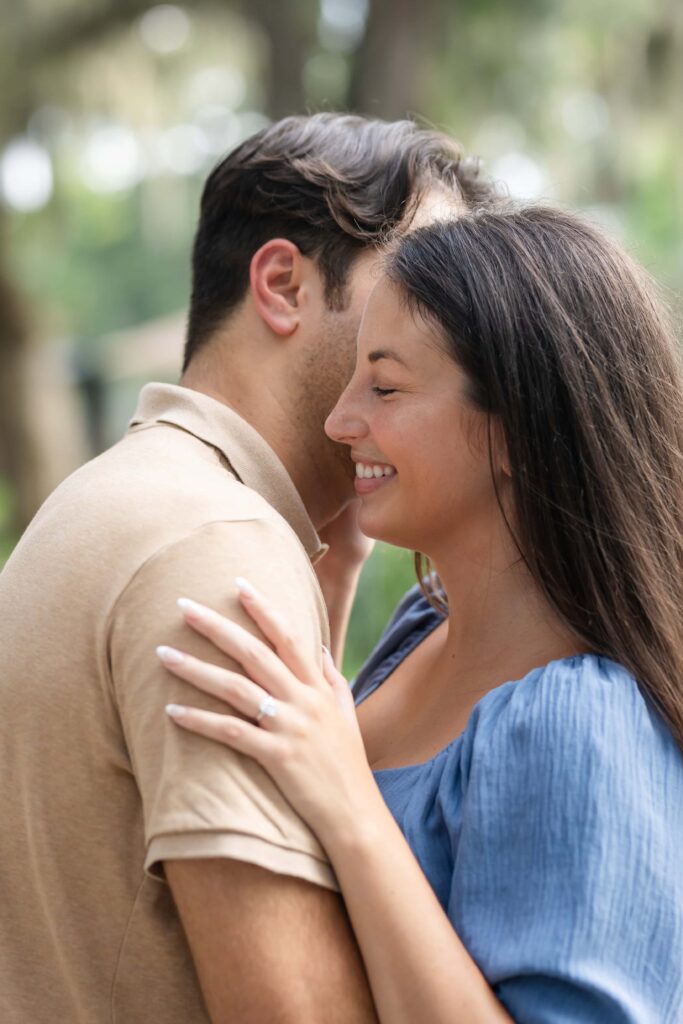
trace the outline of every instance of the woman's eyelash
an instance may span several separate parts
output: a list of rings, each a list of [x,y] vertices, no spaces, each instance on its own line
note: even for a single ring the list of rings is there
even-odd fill
[[[396,389],[386,388],[381,388],[377,386],[373,386],[372,389],[373,392],[380,397],[386,396],[395,393]]]

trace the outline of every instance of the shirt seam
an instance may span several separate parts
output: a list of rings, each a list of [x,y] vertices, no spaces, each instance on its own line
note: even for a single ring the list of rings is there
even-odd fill
[[[183,838],[211,836],[222,837],[238,836],[256,840],[279,850],[304,856],[319,864],[329,867],[331,862],[323,856],[318,856],[309,850],[304,849],[299,845],[294,846],[281,843],[252,831],[248,831],[237,828],[216,828],[201,830],[195,829],[184,831],[169,830],[153,835],[146,844],[146,856],[148,855],[152,843],[169,838]],[[286,840],[287,836],[283,834],[282,839]]]
[[[120,942],[113,975],[110,996],[110,1016],[111,1024],[116,1024],[115,995],[116,986],[118,981],[121,964],[126,941],[130,931],[137,906],[147,878],[146,874],[143,872],[142,877],[135,894]]]

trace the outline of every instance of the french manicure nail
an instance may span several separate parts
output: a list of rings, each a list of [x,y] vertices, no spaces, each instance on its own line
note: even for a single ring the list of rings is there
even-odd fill
[[[177,600],[177,604],[185,614],[198,618],[202,618],[204,614],[204,609],[197,602],[182,597]]]
[[[182,717],[185,713],[185,707],[174,704],[169,704],[165,706],[165,710],[168,715],[173,718],[177,718]]]
[[[235,584],[239,592],[244,596],[248,598],[254,598],[258,595],[252,584],[242,577],[235,577]]]
[[[156,652],[161,661],[169,665],[177,665],[183,662],[185,656],[179,651],[171,647],[162,645],[156,648]]]

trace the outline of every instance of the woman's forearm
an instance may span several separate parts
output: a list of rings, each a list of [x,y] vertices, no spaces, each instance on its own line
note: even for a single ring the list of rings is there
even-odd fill
[[[337,572],[328,566],[324,573],[321,569],[318,574],[320,586],[325,600],[330,628],[331,653],[336,666],[342,666],[345,645],[351,613],[361,573],[362,565],[349,569],[345,567]]]
[[[333,836],[321,836],[336,872],[367,971],[381,1024],[478,1024],[510,1024],[511,1020],[454,930],[409,847],[378,792],[378,803],[344,828],[335,827]]]
[[[328,552],[314,565],[327,607],[331,636],[331,652],[336,665],[342,666],[345,641],[352,607],[362,569],[375,543],[360,532],[357,521],[359,502],[355,499],[342,509],[338,515],[319,530],[320,541],[328,546]]]

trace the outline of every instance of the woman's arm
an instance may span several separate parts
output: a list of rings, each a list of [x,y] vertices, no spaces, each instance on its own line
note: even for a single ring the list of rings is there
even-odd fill
[[[340,821],[319,836],[333,864],[365,965],[381,1024],[453,1024],[454,1020],[462,1024],[496,1024],[511,1021],[455,932],[406,841],[375,786],[376,798],[371,806],[357,807],[351,820]]]
[[[351,612],[363,566],[375,544],[361,533],[357,525],[357,501],[354,500],[333,520],[320,531],[320,540],[328,546],[329,550],[314,566],[326,604],[330,628],[331,652],[336,665],[342,665],[346,638]]]
[[[248,588],[241,590],[243,603],[277,653],[219,615],[187,601],[182,604],[188,622],[246,668],[251,680],[162,648],[159,656],[176,675],[227,701],[248,719],[185,708],[167,709],[177,723],[255,757],[277,782],[290,801],[318,835],[335,868],[367,970],[381,1024],[485,1024],[511,1021],[455,932],[383,800],[367,762],[348,687],[328,660],[325,679],[317,667],[304,662],[298,645],[274,610]],[[262,717],[260,727],[253,722],[266,695],[274,697],[275,716]]]

